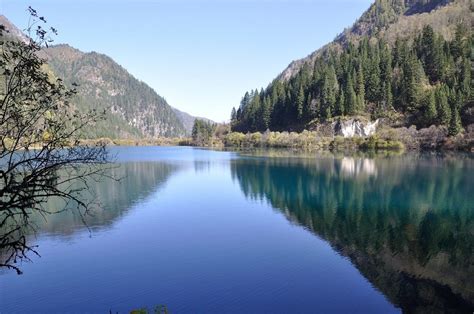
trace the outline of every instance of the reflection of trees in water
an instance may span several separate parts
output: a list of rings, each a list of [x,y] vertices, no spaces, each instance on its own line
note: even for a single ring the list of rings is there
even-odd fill
[[[99,181],[89,178],[87,182],[91,193],[88,197],[97,204],[91,208],[91,213],[85,216],[85,223],[93,229],[103,227],[111,224],[117,219],[126,213],[134,203],[144,198],[161,186],[166,183],[170,176],[179,169],[178,165],[165,163],[151,162],[128,162],[119,164],[110,170],[109,175],[120,180],[104,179]],[[66,235],[74,233],[75,230],[82,229],[86,227],[83,220],[83,215],[74,207],[61,212],[45,216],[35,213],[31,215],[31,221],[36,230],[27,230],[23,233],[32,235],[35,231],[39,234],[44,233],[52,233]],[[50,211],[54,212],[58,209],[64,208],[64,203],[58,199],[50,199],[47,204]],[[0,261],[6,253],[0,251]],[[27,239],[27,243],[31,244],[31,239]]]
[[[331,243],[341,254],[348,256],[358,269],[394,303],[407,310],[440,311],[451,309],[472,309],[474,297],[474,233],[474,196],[471,191],[474,181],[470,173],[474,167],[472,159],[443,159],[404,156],[369,160],[325,158],[320,160],[302,159],[297,162],[284,158],[232,161],[232,178],[237,179],[244,194],[251,199],[265,198],[276,208],[282,210],[289,219],[303,225]]]
[[[91,213],[86,216],[86,222],[89,227],[94,228],[110,225],[115,220],[125,214],[133,204],[147,196],[165,183],[173,173],[177,171],[179,166],[174,164],[153,162],[128,162],[119,164],[110,171],[110,175],[119,180],[110,180],[104,179],[100,181],[89,180],[89,185],[91,194],[90,197],[94,199],[96,204]],[[68,234],[73,233],[77,228],[81,229],[85,227],[80,215],[74,210],[69,210],[62,213],[51,215],[44,219],[41,217],[34,217],[39,233],[55,233]],[[61,204],[56,200],[52,199],[49,203],[50,208],[60,208]]]
[[[167,181],[171,175],[179,169],[179,165],[154,162],[129,162],[120,164],[107,171],[110,176],[120,180],[104,179],[96,181],[92,178],[88,178],[89,195],[81,195],[89,198],[97,204],[91,208],[91,214],[83,215],[78,211],[76,207],[67,208],[63,211],[45,216],[35,213],[30,214],[31,224],[35,226],[35,230],[26,230],[20,234],[30,234],[32,237],[34,232],[39,234],[44,233],[53,233],[66,235],[71,234],[76,230],[85,228],[86,224],[93,229],[98,228],[112,224],[115,220],[125,214],[135,202],[146,197]],[[64,208],[64,202],[57,198],[48,200],[47,208],[52,212]],[[5,252],[0,251],[0,262],[3,256],[7,256]],[[30,246],[31,239],[27,238],[27,242]],[[85,222],[83,220],[85,216]]]

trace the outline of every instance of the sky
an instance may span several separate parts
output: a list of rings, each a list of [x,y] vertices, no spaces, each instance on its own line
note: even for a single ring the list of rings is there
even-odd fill
[[[335,38],[344,28],[349,27],[369,6],[372,0],[135,0],[75,0],[0,0],[0,12],[21,29],[27,27],[28,17],[26,9],[30,5],[46,18],[49,24],[60,31],[54,43],[66,43],[85,52],[95,51],[109,55],[138,79],[148,84],[172,106],[193,115],[209,118],[217,122],[228,121],[232,106],[237,107],[244,93],[249,90],[266,86],[294,60],[304,57]]]

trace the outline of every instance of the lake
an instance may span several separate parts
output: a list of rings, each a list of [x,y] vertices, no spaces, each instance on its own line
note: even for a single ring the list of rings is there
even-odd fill
[[[126,313],[133,309],[163,305],[172,313],[395,313],[402,311],[434,313],[472,313],[474,308],[474,160],[471,155],[456,154],[356,155],[317,153],[302,155],[284,151],[230,152],[181,147],[120,147],[111,149],[117,156],[117,167],[110,171],[121,181],[106,180],[92,184],[100,208],[87,218],[88,229],[74,211],[66,212],[43,219],[37,216],[38,233],[30,238],[31,243],[37,245],[41,257],[32,257],[32,262],[20,264],[24,274],[19,276],[11,271],[0,270],[0,313],[51,313],[55,312]]]

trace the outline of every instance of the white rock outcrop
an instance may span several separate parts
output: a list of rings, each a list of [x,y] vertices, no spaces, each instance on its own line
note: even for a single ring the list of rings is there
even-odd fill
[[[369,122],[363,122],[358,119],[351,119],[344,121],[338,120],[340,121],[335,122],[334,129],[335,135],[346,137],[353,137],[355,136],[366,137],[370,136],[374,134],[379,123],[379,119],[373,122],[367,121]]]

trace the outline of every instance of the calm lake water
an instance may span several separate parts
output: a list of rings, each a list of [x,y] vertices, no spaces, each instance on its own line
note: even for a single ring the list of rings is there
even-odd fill
[[[119,167],[113,170],[115,176],[124,177],[120,182],[104,181],[92,185],[102,208],[88,218],[90,232],[73,211],[49,217],[47,221],[38,218],[39,233],[29,241],[37,246],[42,257],[21,265],[24,274],[19,276],[9,271],[0,271],[0,313],[51,313],[55,312],[126,313],[132,309],[165,304],[171,313],[390,313],[419,311],[428,313],[457,312],[473,313],[474,303],[474,159],[468,155],[338,156],[328,154],[301,156],[280,152],[249,154],[177,147],[113,148],[118,155]]]

